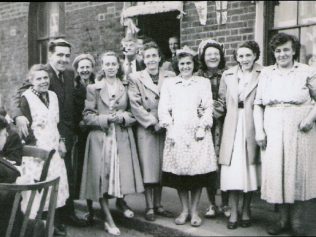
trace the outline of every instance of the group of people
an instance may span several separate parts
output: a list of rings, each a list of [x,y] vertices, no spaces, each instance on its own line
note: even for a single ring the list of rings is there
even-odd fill
[[[124,199],[125,195],[144,192],[146,201],[145,220],[155,221],[158,216],[173,217],[173,213],[165,209],[161,202],[162,186],[177,189],[182,208],[181,212],[174,219],[175,224],[182,225],[189,221],[191,226],[198,227],[203,223],[199,213],[199,203],[202,189],[206,188],[210,204],[205,213],[205,217],[215,217],[221,210],[228,219],[227,228],[248,227],[252,225],[251,206],[252,194],[261,186],[261,198],[278,206],[280,218],[267,229],[269,234],[276,235],[291,228],[294,235],[303,235],[302,220],[305,201],[316,197],[316,161],[313,157],[316,138],[316,129],[314,125],[316,118],[316,71],[307,65],[297,62],[300,44],[294,36],[279,32],[271,39],[270,46],[276,64],[264,68],[256,62],[260,55],[260,49],[256,41],[247,41],[240,44],[233,54],[238,65],[227,69],[223,44],[211,39],[202,40],[196,52],[184,45],[180,50],[178,38],[173,37],[168,41],[172,52],[169,60],[165,62],[157,44],[151,39],[145,37],[138,39],[128,37],[121,40],[125,59],[120,59],[114,51],[107,51],[100,56],[100,72],[94,73],[96,62],[90,54],[82,54],[76,57],[73,64],[77,77],[66,67],[70,62],[71,45],[61,38],[49,43],[49,65],[35,65],[30,69],[27,80],[16,96],[13,117],[19,133],[26,144],[32,144],[45,149],[58,151],[52,159],[47,178],[61,177],[59,188],[55,226],[55,234],[66,235],[65,224],[67,220],[82,225],[94,223],[93,201],[99,202],[105,217],[104,228],[110,234],[119,235],[120,231],[113,220],[108,203],[109,198],[116,198],[116,205],[126,218],[131,218],[135,215]],[[23,158],[19,169],[21,174],[16,183],[34,182],[40,174],[41,161]],[[74,216],[74,199],[86,199],[89,212],[83,221]],[[216,207],[215,198],[218,189],[221,189],[222,207]],[[261,162],[262,172],[257,171]]]

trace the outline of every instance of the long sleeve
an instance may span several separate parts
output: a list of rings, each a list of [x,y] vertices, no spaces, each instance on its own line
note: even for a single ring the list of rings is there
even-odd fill
[[[133,125],[136,121],[135,117],[134,116],[130,110],[131,108],[130,109],[130,104],[128,101],[127,105],[128,103],[128,106],[124,112],[123,113],[124,122],[124,126],[127,126],[125,127]]]
[[[172,115],[172,110],[170,104],[171,100],[170,95],[170,90],[169,92],[170,86],[168,82],[169,81],[165,81],[162,86],[160,94],[160,99],[158,107],[158,114],[160,127],[161,126],[165,128],[169,127],[172,123],[173,122]]]
[[[16,117],[24,115],[23,114],[23,112],[21,110],[21,99],[23,92],[31,86],[31,84],[27,83],[18,89],[16,93],[12,98],[12,118],[15,120]]]
[[[225,115],[226,113],[226,100],[227,86],[225,80],[224,73],[221,79],[218,93],[218,99],[214,104],[214,116],[215,118],[219,118]]]
[[[14,131],[9,131],[9,135],[6,142],[0,155],[4,157],[9,160],[17,162],[16,163],[16,165],[21,165],[22,160],[23,146],[20,138],[18,134]]]
[[[29,135],[26,137],[22,137],[23,141],[24,139],[25,144],[31,145],[35,145],[36,143],[36,139],[34,135],[33,131],[31,128],[32,122],[33,122],[30,109],[28,102],[24,96],[23,95],[20,99],[20,105],[19,109],[21,113],[20,116],[24,116],[28,119],[29,123],[28,129]]]
[[[136,83],[134,78],[133,77],[137,74],[131,74],[129,78],[128,90],[128,94],[130,101],[131,111],[135,117],[138,122],[145,128],[147,128],[151,126],[153,126],[158,123],[157,119],[154,115],[150,113],[144,108],[140,91]]]
[[[203,92],[202,98],[200,106],[204,112],[203,112],[201,117],[200,119],[199,126],[205,128],[211,128],[213,123],[213,117],[212,119],[213,111],[213,103],[211,85],[209,81],[210,80],[205,80],[203,84],[203,90],[200,92]]]
[[[87,91],[85,103],[85,107],[83,113],[83,119],[86,125],[99,128],[103,130],[107,129],[109,125],[108,119],[108,115],[102,114],[100,115],[97,110],[97,103],[99,95],[93,85],[88,85],[87,87]]]

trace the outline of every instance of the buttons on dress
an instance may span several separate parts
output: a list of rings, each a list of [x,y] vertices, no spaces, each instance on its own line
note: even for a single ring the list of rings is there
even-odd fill
[[[145,97],[145,100],[148,100],[148,97]]]
[[[156,94],[155,99],[158,100],[159,98],[158,94],[157,96]]]
[[[147,112],[151,112],[151,109],[149,108],[148,107]]]

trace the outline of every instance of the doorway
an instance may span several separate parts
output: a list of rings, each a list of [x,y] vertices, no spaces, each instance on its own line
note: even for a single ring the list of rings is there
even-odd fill
[[[145,35],[155,40],[160,48],[162,53],[165,58],[170,58],[170,54],[168,42],[169,37],[177,35],[180,40],[180,20],[176,18],[180,13],[177,11],[170,11],[172,12],[144,15],[138,16],[138,26],[140,29],[139,35]]]

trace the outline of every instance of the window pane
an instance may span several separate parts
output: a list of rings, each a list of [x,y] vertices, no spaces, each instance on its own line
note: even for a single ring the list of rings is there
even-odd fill
[[[312,58],[313,56],[316,57],[316,44],[315,46],[316,40],[316,26],[311,26],[309,27],[303,27],[301,30],[301,46],[300,61],[303,63],[309,64],[309,61],[314,61],[314,58]]]
[[[37,20],[38,32],[38,36],[39,38],[43,38],[48,37],[48,20],[47,22],[48,10],[47,3],[39,3],[38,13]]]
[[[274,12],[275,10],[274,21],[274,27],[286,27],[296,25],[297,21],[297,2],[295,1],[278,1],[278,3],[275,7]]]
[[[316,2],[314,1],[300,1],[299,4],[299,24],[305,24],[316,23]]]

